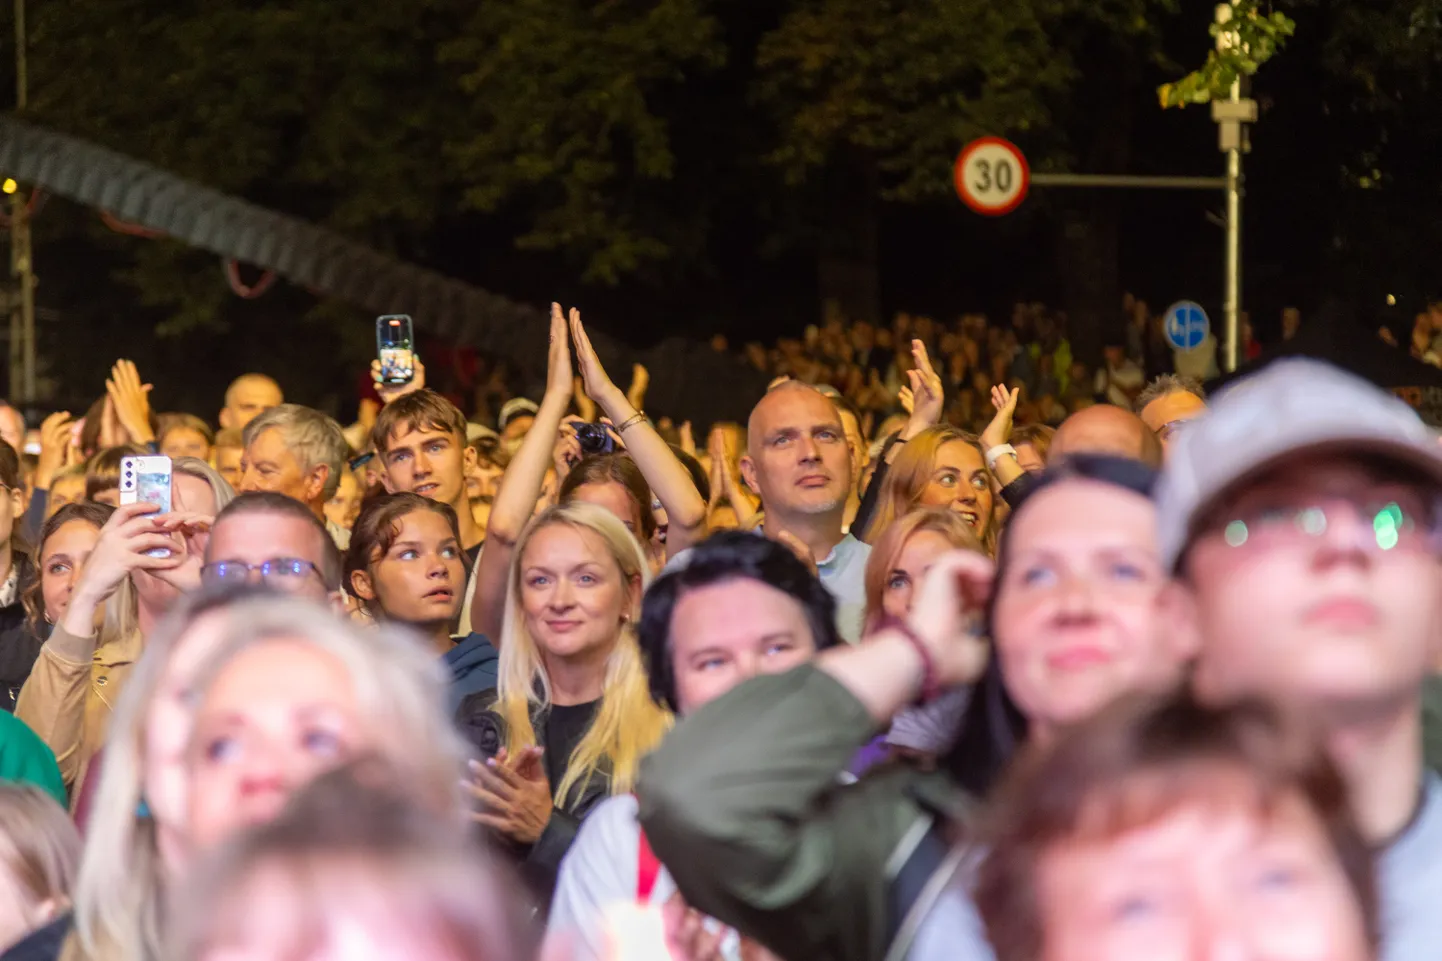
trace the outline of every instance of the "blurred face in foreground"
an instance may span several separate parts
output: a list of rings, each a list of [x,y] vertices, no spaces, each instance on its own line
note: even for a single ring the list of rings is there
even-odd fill
[[[1198,691],[1209,699],[1229,699],[1248,694],[1294,699],[1304,704],[1391,711],[1415,702],[1421,682],[1442,656],[1442,568],[1436,549],[1437,490],[1404,471],[1351,458],[1313,456],[1287,464],[1258,478],[1214,512],[1188,551],[1177,624],[1197,630],[1200,642],[1196,679]]]
[[[272,819],[293,792],[320,774],[376,747],[377,735],[364,720],[350,677],[337,657],[297,639],[282,638],[255,643],[234,656],[214,679],[197,713],[186,765],[190,780],[189,838],[193,851],[207,851],[242,828]]]
[[[1178,644],[1157,619],[1159,595],[1167,582],[1156,554],[1156,510],[1149,498],[1112,484],[1076,478],[1041,489],[1014,515],[998,582],[994,616],[994,637],[1007,687],[1022,712],[1036,725],[1066,725],[1087,718],[1122,694],[1164,690],[1178,684],[1190,650]]]
[[[1109,837],[1072,838],[1042,852],[1037,865],[1036,885],[1043,928],[1043,961],[1371,961],[1361,907],[1315,813],[1295,795],[1280,798],[1268,811],[1246,800],[1187,803],[1149,823]]]

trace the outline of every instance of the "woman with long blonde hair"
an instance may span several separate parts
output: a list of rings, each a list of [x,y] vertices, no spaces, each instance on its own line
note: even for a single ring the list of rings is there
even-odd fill
[[[976,436],[942,423],[925,429],[908,441],[888,468],[876,513],[867,530],[865,539],[873,544],[894,520],[919,507],[943,507],[958,513],[967,523],[988,554],[994,554],[997,534],[994,513],[994,497],[991,478]]]
[[[209,762],[196,757],[223,726],[226,736],[244,742],[252,711],[263,710],[274,716],[298,716],[309,711],[281,681],[298,677],[300,659],[322,664],[339,683],[345,707],[328,742],[316,732],[301,732],[303,743],[346,745],[316,756],[316,771],[361,754],[376,754],[405,775],[406,790],[442,815],[464,819],[464,808],[456,782],[464,752],[441,707],[445,677],[417,637],[385,627],[361,631],[313,603],[244,585],[207,589],[185,599],[153,635],[115,712],[75,894],[73,924],[60,961],[160,961],[168,902],[187,875],[192,860],[245,825],[265,818],[232,792],[234,765],[248,762],[245,753],[236,748],[210,752]],[[267,690],[236,705],[235,673],[259,653]],[[286,777],[285,790],[301,787],[299,779]]]
[[[202,556],[211,520],[235,496],[231,487],[213,468],[196,458],[178,458],[173,462],[171,511],[161,512],[151,504],[131,504],[117,508],[104,525],[69,599],[19,695],[16,712],[55,753],[66,787],[77,797],[91,759],[101,746],[111,714],[154,627],[182,594],[199,587]]]
[[[457,714],[463,730],[485,762],[473,764],[477,820],[522,849],[526,868],[544,897],[549,895],[559,863],[585,816],[600,799],[634,789],[640,759],[657,744],[670,725],[670,715],[652,701],[636,638],[641,597],[651,577],[645,552],[633,535],[610,511],[592,504],[575,502],[548,509],[531,522],[519,538],[511,567],[496,690],[468,696]]]

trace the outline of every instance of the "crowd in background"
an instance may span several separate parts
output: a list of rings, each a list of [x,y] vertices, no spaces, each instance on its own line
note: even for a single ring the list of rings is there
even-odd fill
[[[415,365],[411,381],[389,384],[376,363],[355,424],[294,403],[262,372],[232,381],[216,419],[151,409],[152,373],[121,359],[84,417],[60,410],[31,430],[13,407],[0,414],[0,960],[323,959],[786,961],[1141,961],[1159,958],[1425,961],[1442,949],[1442,745],[1434,738],[1442,655],[1442,445],[1400,399],[1323,363],[1283,359],[1212,399],[1216,343],[1174,352],[1149,306],[1127,298],[1124,331],[1093,370],[1073,357],[1064,314],[1022,304],[1005,325],[900,315],[886,328],[830,317],[800,338],[744,352],[772,381],[744,423],[677,424],[644,409],[649,372],[635,364],[619,382],[597,356],[578,311],[552,305],[544,389],[535,398],[490,391],[495,416],[468,416]],[[168,504],[128,496],[136,457],[169,458]]]

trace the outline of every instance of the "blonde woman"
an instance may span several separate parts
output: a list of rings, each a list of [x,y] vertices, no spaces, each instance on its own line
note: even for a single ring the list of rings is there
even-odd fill
[[[990,555],[995,551],[994,497],[990,475],[976,437],[947,424],[927,428],[908,441],[888,468],[875,515],[867,529],[866,540],[873,544],[893,521],[918,507],[942,507],[952,510],[965,519],[974,534]]]
[[[449,961],[507,961],[532,957],[534,938],[511,874],[489,857],[475,832],[459,822],[439,818],[405,794],[403,780],[386,766],[372,763],[346,767],[323,775],[295,795],[277,819],[226,844],[218,855],[197,868],[176,909],[171,961],[221,961],[225,959],[312,957],[316,943],[335,945],[335,955],[345,954],[344,945],[365,944],[365,957]]]
[[[172,511],[157,514],[154,504],[135,504],[118,507],[103,527],[64,612],[56,624],[18,698],[16,715],[30,726],[55,753],[65,785],[77,797],[90,761],[104,740],[109,718],[145,645],[145,639],[181,593],[198,588],[204,543],[211,519],[235,496],[233,490],[212,467],[195,458],[179,458],[173,462]]]
[[[0,783],[0,882],[6,894],[0,908],[0,950],[6,951],[32,936],[37,941],[55,937],[56,917],[67,911],[81,847],[80,837],[61,804],[34,785]]]
[[[457,714],[465,733],[485,763],[472,763],[477,820],[522,849],[527,871],[545,897],[553,887],[556,871],[583,818],[600,799],[632,790],[640,759],[661,740],[671,716],[652,701],[634,633],[642,595],[649,580],[649,567],[642,547],[610,510],[590,504],[573,503],[550,508],[532,521],[519,538],[510,572],[497,689],[468,696]]]
[[[315,654],[337,680],[349,722],[342,731],[348,752],[380,754],[405,775],[407,787],[452,818],[465,817],[456,783],[462,747],[440,710],[444,679],[416,638],[384,628],[359,632],[322,607],[248,585],[205,590],[184,600],[150,640],[114,716],[75,896],[74,925],[60,956],[65,961],[159,961],[166,900],[185,881],[192,855],[258,818],[254,807],[238,805],[225,792],[224,771],[209,770],[204,785],[193,784],[197,764],[190,752],[197,730],[214,732],[219,711],[234,721],[233,731],[252,730],[257,709],[292,715],[306,695],[278,685],[244,706],[216,699],[235,696],[233,669],[244,653],[261,653],[278,676],[288,675],[305,654]],[[206,830],[198,837],[191,814],[200,805]],[[301,785],[289,779],[281,781],[288,791]],[[227,804],[236,810],[216,813]]]

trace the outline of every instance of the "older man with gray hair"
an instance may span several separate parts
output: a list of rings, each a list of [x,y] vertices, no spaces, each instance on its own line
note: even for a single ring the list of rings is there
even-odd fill
[[[283,494],[306,505],[321,521],[325,521],[324,506],[338,488],[348,448],[341,427],[335,420],[316,410],[296,404],[281,404],[258,415],[247,424],[243,433],[244,450],[238,492],[267,491]],[[342,551],[349,546],[349,531],[327,522],[326,528]]]

